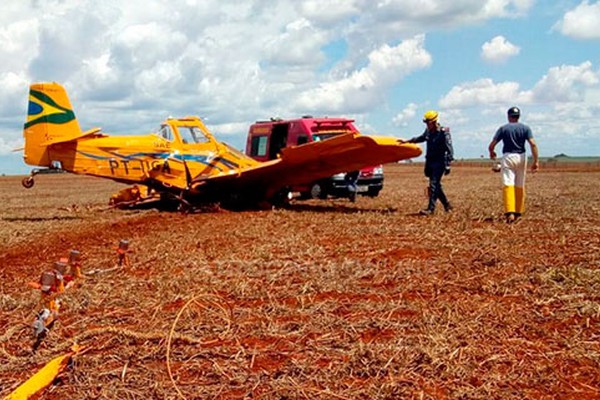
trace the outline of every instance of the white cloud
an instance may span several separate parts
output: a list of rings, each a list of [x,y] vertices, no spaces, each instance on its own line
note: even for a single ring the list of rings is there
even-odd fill
[[[533,4],[535,0],[489,0],[479,1],[471,0],[453,1],[451,2],[439,0],[380,0],[377,4],[375,13],[379,15],[384,13],[388,15],[388,19],[412,20],[417,19],[425,23],[433,23],[433,21],[451,25],[467,22],[474,22],[496,17],[513,16],[521,16],[528,11]],[[436,19],[443,16],[444,18]]]
[[[512,12],[522,13],[528,9],[529,1],[502,0],[448,2],[440,0],[400,0],[372,2],[368,0],[312,0],[271,2],[260,0],[244,2],[205,0],[175,0],[171,2],[150,2],[139,0],[98,2],[74,0],[9,3],[0,16],[0,37],[5,45],[0,50],[4,62],[0,70],[24,76],[26,80],[57,80],[69,87],[71,96],[83,100],[124,102],[134,108],[153,107],[162,112],[166,106],[175,114],[193,104],[192,112],[217,114],[213,118],[241,120],[265,114],[298,114],[304,110],[293,106],[320,105],[324,101],[305,97],[320,90],[333,98],[333,110],[339,110],[347,104],[354,111],[366,112],[372,104],[381,104],[387,87],[413,72],[430,64],[432,59],[421,44],[410,49],[411,38],[402,45],[394,45],[404,37],[414,37],[415,32],[506,15]],[[325,60],[324,46],[341,39],[348,45],[346,57],[334,65],[330,71],[320,71]],[[125,123],[131,118],[124,116],[121,122]],[[346,99],[340,103],[340,94]]]
[[[393,122],[396,126],[400,126],[404,127],[408,125],[408,122],[414,118],[416,114],[417,108],[418,110],[418,105],[414,103],[409,103],[406,107],[393,118]]]
[[[265,55],[269,61],[278,64],[282,64],[287,66],[294,65],[308,65],[317,66],[323,61],[324,55],[320,50],[327,42],[327,38],[323,31],[317,29],[307,20],[303,18],[292,22],[285,27],[285,31],[280,35],[272,38],[266,43],[265,50]]]
[[[534,100],[538,102],[549,103],[558,103],[579,101],[583,100],[586,88],[597,86],[600,81],[599,73],[592,70],[592,66],[591,62],[587,61],[579,65],[565,65],[550,68],[547,74],[534,86],[533,91]]]
[[[487,121],[496,120],[498,124],[503,123],[506,108],[513,105],[521,105],[524,112],[524,122],[530,123],[543,154],[552,155],[560,153],[590,155],[598,154],[600,150],[600,130],[595,116],[600,112],[600,72],[594,69],[590,61],[576,65],[565,65],[549,68],[548,72],[530,89],[521,88],[518,82],[506,82],[496,83],[489,79],[483,79],[454,86],[439,102],[445,115],[452,115],[449,122],[459,129],[463,135],[457,137],[457,148],[462,148],[472,153],[476,151],[471,142],[473,139],[481,141],[486,137],[480,132],[492,132],[495,128]],[[469,113],[470,119],[456,119],[452,113]],[[568,142],[563,140],[565,136],[569,137]],[[482,126],[474,129],[478,125]]]
[[[484,3],[484,11],[482,14],[488,18],[492,16],[503,16],[518,17],[522,16],[532,7],[536,0],[489,0]]]
[[[432,63],[431,56],[424,48],[424,35],[420,35],[407,40],[394,47],[385,44],[370,53],[368,57],[369,62],[366,66],[358,70],[353,71],[342,78],[321,84],[318,88],[312,89],[300,94],[298,98],[297,108],[309,111],[318,110],[322,112],[365,112],[370,108],[381,103],[384,95],[389,86],[399,81],[411,72],[428,67]]]
[[[4,132],[0,131],[0,155],[12,155],[15,151],[17,149],[23,146],[23,138],[10,138],[9,140],[9,135]]]
[[[511,82],[494,83],[491,79],[485,78],[455,86],[438,101],[441,107],[453,109],[472,107],[484,104],[491,105],[514,104],[551,104],[556,105],[561,103],[582,102],[589,88],[597,87],[600,82],[600,73],[593,70],[591,62],[587,61],[579,65],[566,65],[550,68],[547,73],[537,82],[531,90],[521,90],[518,82]]]
[[[322,25],[326,26],[343,21],[353,16],[359,15],[362,11],[362,0],[305,0],[300,3],[299,10],[308,19]]]
[[[377,36],[381,39],[388,40],[398,34],[410,35],[419,32],[451,28],[479,23],[492,18],[505,17],[515,18],[525,15],[534,3],[534,0],[486,0],[482,1],[474,0],[447,1],[441,0],[380,0],[375,3],[369,0],[365,0],[361,2],[361,9],[370,8],[369,12],[364,12],[358,17],[355,29],[357,34],[371,38]]]
[[[418,34],[451,30],[473,25],[479,25],[490,19],[499,18],[517,18],[525,16],[535,2],[534,0],[462,0],[456,1],[434,0],[379,0],[375,2],[370,0],[353,0],[352,4],[360,8],[360,13],[351,16],[347,23],[343,26],[334,28],[343,34],[349,50],[343,66],[347,69],[354,69],[362,65],[364,59],[377,43],[394,43],[400,39],[413,37]]]
[[[454,126],[458,126],[468,124],[470,120],[463,110],[459,109],[444,109],[440,110],[439,117],[440,123],[445,126],[452,128]]]
[[[26,108],[28,101],[23,90],[29,83],[24,73],[6,72],[0,74],[0,88],[2,88],[2,96],[0,96],[0,110],[2,110],[2,114],[9,116],[12,115],[22,115],[23,122]]]
[[[442,108],[462,108],[471,107],[483,104],[491,104],[522,103],[530,101],[531,94],[520,90],[520,85],[516,82],[510,82],[494,83],[492,79],[484,78],[476,81],[464,83],[453,87],[447,94],[440,99],[439,103]]]
[[[481,57],[484,61],[492,63],[501,63],[506,62],[510,58],[519,54],[520,50],[520,47],[516,46],[508,41],[504,36],[497,36],[482,45]]]
[[[0,47],[0,59],[3,61],[0,64],[0,71],[6,71],[13,72],[24,65],[28,65],[37,54],[38,40],[36,33],[38,26],[38,20],[31,18],[24,20],[17,20],[0,27],[0,43],[3,43]]]
[[[143,71],[136,77],[136,87],[140,88],[139,94],[143,94],[152,99],[157,89],[161,92],[168,92],[169,89],[175,87],[182,80],[182,75],[179,67],[178,62],[160,61],[151,68]]]
[[[600,39],[600,1],[590,4],[588,0],[584,0],[576,7],[565,14],[562,19],[555,26],[562,34],[578,39]]]

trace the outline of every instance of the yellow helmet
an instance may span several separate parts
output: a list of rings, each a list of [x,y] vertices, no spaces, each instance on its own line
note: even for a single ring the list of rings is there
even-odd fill
[[[438,112],[433,110],[430,110],[426,112],[423,117],[423,122],[425,123],[435,121],[437,121],[438,117]]]

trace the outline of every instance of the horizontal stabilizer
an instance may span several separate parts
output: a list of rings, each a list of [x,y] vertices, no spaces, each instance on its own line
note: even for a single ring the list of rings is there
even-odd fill
[[[39,145],[43,146],[47,146],[60,143],[64,143],[73,141],[81,139],[87,137],[96,136],[101,132],[101,128],[97,127],[73,137],[57,137],[51,140],[44,142]],[[99,135],[106,136],[101,134]]]

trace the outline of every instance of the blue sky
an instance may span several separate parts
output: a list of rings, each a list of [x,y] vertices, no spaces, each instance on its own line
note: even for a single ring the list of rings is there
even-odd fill
[[[505,109],[517,104],[522,110],[522,121],[531,126],[542,155],[600,156],[600,27],[600,1],[564,0],[300,0],[249,0],[242,3],[228,0],[119,1],[45,0],[30,1],[6,0],[0,6],[0,81],[0,173],[25,174],[31,169],[13,149],[21,146],[29,83],[40,81],[57,81],[66,87],[83,130],[100,125],[106,133],[124,134],[148,133],[167,116],[200,115],[218,138],[242,149],[248,126],[255,120],[273,117],[293,118],[303,115],[352,117],[363,133],[409,138],[423,131],[422,114],[431,108],[439,111],[442,124],[451,127],[457,158],[481,157],[497,127],[505,122]]]

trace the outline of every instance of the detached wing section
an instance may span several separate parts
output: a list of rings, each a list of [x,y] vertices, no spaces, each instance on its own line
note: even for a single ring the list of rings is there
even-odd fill
[[[193,181],[193,187],[199,191],[207,190],[224,192],[230,190],[258,195],[264,199],[268,199],[285,187],[312,183],[320,179],[329,177],[337,173],[361,169],[365,167],[399,161],[419,156],[422,152],[419,146],[407,143],[399,144],[396,138],[368,136],[350,133],[341,135],[318,142],[313,142],[293,147],[282,149],[281,158],[241,170],[238,174],[226,176],[222,175]]]
[[[396,138],[390,137],[380,137],[355,134],[346,134],[319,142],[315,142],[302,146],[287,148],[282,151],[281,173],[285,178],[286,182],[284,186],[308,183],[331,176],[337,173],[357,170],[374,165],[390,163],[419,156],[421,152],[420,147],[414,144],[399,144]]]

